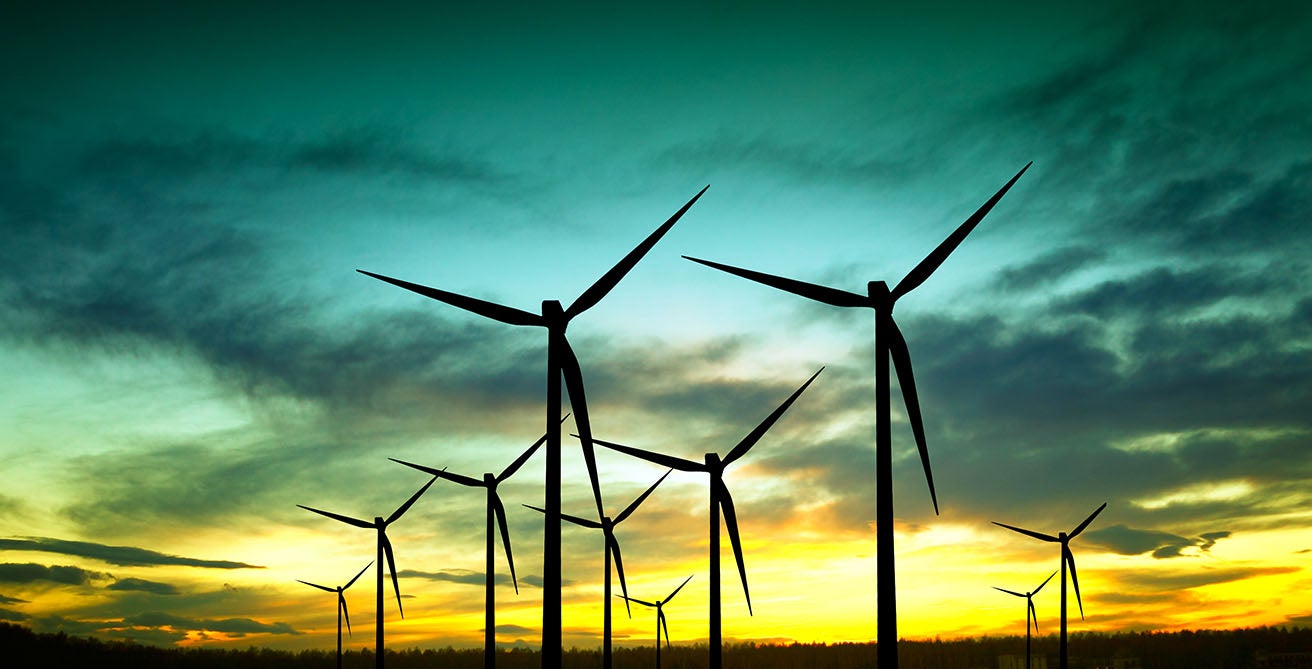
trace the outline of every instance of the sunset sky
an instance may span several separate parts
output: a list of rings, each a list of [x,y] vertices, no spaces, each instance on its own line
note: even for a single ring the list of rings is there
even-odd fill
[[[710,190],[609,296],[570,325],[597,437],[692,459],[729,449],[820,366],[826,371],[726,478],[739,514],[755,615],[749,617],[726,540],[723,597],[726,640],[868,641],[875,637],[873,329],[871,311],[828,308],[681,260],[682,253],[863,293],[868,280],[897,281],[1025,163],[1034,165],[941,269],[896,309],[912,355],[942,513],[935,517],[899,392],[893,394],[900,633],[909,639],[1023,633],[1024,603],[992,589],[1031,590],[1058,567],[1058,549],[990,524],[992,520],[1052,533],[1070,529],[1104,501],[1108,508],[1074,544],[1085,613],[1077,632],[1312,624],[1312,7],[1303,2],[1233,3],[926,3],[916,9],[764,2],[543,9],[537,4],[374,3],[366,14],[349,3],[14,3],[0,10],[0,619],[35,628],[167,644],[332,648],[334,597],[295,581],[341,585],[373,559],[373,535],[298,509],[297,503],[364,518],[388,514],[428,480],[388,456],[475,476],[500,471],[544,432],[545,331],[498,324],[357,274],[361,268],[537,312],[543,298],[570,302],[707,183]],[[407,617],[387,597],[389,647],[482,645],[483,494],[440,481],[392,529]],[[631,596],[654,601],[694,575],[666,612],[675,644],[707,639],[706,476],[674,472],[619,530]],[[504,486],[521,589],[499,588],[499,640],[538,645],[542,519],[542,454]],[[601,533],[565,526],[565,646],[601,644]],[[606,506],[615,514],[667,470],[611,452],[598,452]],[[564,512],[587,517],[594,509],[576,442],[564,444]],[[373,572],[347,592],[356,648],[373,646]],[[618,642],[650,644],[654,612],[617,608]],[[1035,600],[1042,632],[1057,630],[1059,589],[1052,583]]]

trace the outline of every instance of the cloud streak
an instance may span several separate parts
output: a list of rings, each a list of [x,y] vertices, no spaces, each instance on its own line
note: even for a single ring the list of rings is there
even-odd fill
[[[166,554],[138,547],[122,546],[112,546],[89,542],[73,541],[44,537],[0,538],[0,550],[44,552],[97,559],[117,566],[183,566],[216,569],[260,569],[264,567],[234,561],[198,559]]]

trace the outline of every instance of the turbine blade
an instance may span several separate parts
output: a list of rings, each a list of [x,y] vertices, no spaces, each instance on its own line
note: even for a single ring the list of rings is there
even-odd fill
[[[830,305],[841,307],[870,307],[868,296],[791,279],[688,256],[681,256],[685,259],[787,292]]]
[[[668,629],[667,619],[663,611],[658,609],[658,615],[661,626],[664,631],[666,642],[666,649],[670,649],[670,641]],[[657,640],[659,644],[659,638]]]
[[[660,465],[686,472],[706,472],[705,464],[654,452],[623,445],[594,438],[593,443]]]
[[[1082,620],[1084,619],[1077,574],[1075,562],[1072,553],[1067,545],[1062,546],[1063,557],[1067,562],[1071,575],[1071,581],[1074,588]]]
[[[663,600],[663,603],[667,603],[674,598],[674,597],[691,579],[694,575],[691,575],[682,583]]]
[[[526,326],[545,326],[545,320],[541,315],[483,300],[462,295],[358,269],[358,272],[425,296],[494,320],[513,325]]]
[[[939,510],[927,446],[922,416],[915,384],[913,370],[906,342],[896,323],[889,319],[891,335],[889,349],[907,410],[908,419],[911,425],[928,485],[936,515],[940,514]]]
[[[994,524],[1034,538],[1049,542],[1059,542],[1060,540],[1056,537],[1049,535],[993,521]]]
[[[404,504],[399,507],[384,521],[384,525],[388,525],[401,517],[434,482],[439,479],[436,475],[408,499]]]
[[[1043,583],[1031,593],[1031,596],[1037,593],[1042,590],[1045,585],[1058,573],[1055,570]]]
[[[752,615],[752,610],[741,543],[738,530],[736,514],[731,496],[722,479],[714,478],[712,485],[718,486],[718,496],[725,524],[729,536],[742,582],[745,596],[750,615]]]
[[[494,491],[493,496],[493,510],[503,542],[503,545],[516,594],[518,594],[517,579],[515,570],[506,514],[504,507],[499,497]],[[485,577],[492,580],[493,574],[489,573]]]
[[[1029,162],[974,213],[968,218],[902,279],[891,292],[891,299],[895,301],[921,284],[936,270],[1006,193],[1020,177],[1033,163]]]
[[[561,369],[572,408],[575,414],[575,423],[579,433],[583,454],[599,517],[605,516],[593,443],[582,377],[578,361],[566,338],[562,335],[558,335],[561,352]]]
[[[623,596],[627,597],[627,587],[621,552],[619,544],[613,533],[608,533],[606,539],[607,549],[610,550],[614,558],[615,566],[619,579]],[[626,599],[626,609],[631,619],[631,612],[628,603]]]
[[[723,465],[727,466],[746,454],[773,425],[812,382],[824,370],[823,366],[795,391],[727,454],[723,460]]]
[[[331,588],[321,585],[297,579],[297,581],[309,586],[325,591],[330,592],[337,592],[336,588]]]
[[[1073,539],[1081,533],[1105,508],[1108,503],[1104,502],[1089,516],[1082,522],[1069,534],[1069,538]]]
[[[573,515],[561,513],[559,514],[561,519],[580,526],[595,529],[602,529],[603,525],[596,521]]]
[[[398,605],[398,609],[403,619],[404,614],[399,593],[399,584],[394,559],[393,549],[390,541],[383,530],[379,530],[379,539],[383,546],[386,559],[394,587],[394,591]]]
[[[444,469],[439,469],[417,464],[394,458],[387,458],[392,461],[449,481],[462,485],[470,487],[483,487],[483,481],[466,476],[449,472]]]
[[[339,592],[339,604],[342,610],[343,615],[345,619],[348,632],[348,636],[353,636],[349,619],[349,611],[343,594]]]
[[[625,596],[621,595],[614,595],[631,602],[650,607],[655,608],[656,604],[639,599]]]
[[[645,255],[669,230],[701,196],[710,187],[707,185],[653,232],[640,243],[575,300],[565,312],[566,318],[572,318],[592,307],[604,297]]]
[[[370,522],[317,509],[298,504],[297,506],[312,512],[358,527],[368,529],[374,529],[374,524]]]
[[[494,479],[499,483],[507,479],[511,476],[544,444],[549,435],[544,434],[499,475]],[[571,414],[567,413],[560,421],[562,424]]]
[[[1040,630],[1037,622],[1037,614],[1035,608],[1033,604],[1032,599],[1028,599],[1028,613],[1032,616],[1034,625],[1034,630],[1036,633]]]
[[[1011,595],[1024,598],[1025,595],[1017,592],[995,586],[991,586],[995,589]]]
[[[344,586],[342,588],[343,591],[350,588],[368,569],[374,563],[372,560],[359,572]]]
[[[613,522],[617,524],[628,518],[641,504],[668,476],[674,469],[670,469],[659,479],[648,488],[616,517]]]

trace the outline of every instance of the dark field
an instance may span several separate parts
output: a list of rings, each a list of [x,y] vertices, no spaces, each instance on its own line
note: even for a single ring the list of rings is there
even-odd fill
[[[1076,634],[1072,639],[1072,669],[1111,667],[1113,658],[1137,658],[1143,669],[1244,669],[1257,666],[1258,654],[1310,652],[1307,657],[1280,656],[1272,667],[1312,666],[1312,630],[1301,628],[1258,628],[1241,630],[1158,633]],[[10,669],[58,667],[215,669],[232,667],[325,669],[335,666],[332,650],[292,652],[256,648],[225,650],[160,648],[57,634],[37,634],[22,626],[0,623],[0,644],[5,658],[0,664]],[[724,652],[725,667],[732,669],[849,669],[877,667],[874,644],[796,645],[729,645]],[[997,668],[999,655],[1024,654],[1024,637],[995,637],[952,641],[904,641],[899,649],[903,669],[950,669]],[[482,649],[409,650],[388,651],[387,666],[393,669],[427,668],[474,669],[482,666]],[[662,652],[662,666],[667,669],[692,669],[706,666],[706,646],[676,647]],[[654,649],[616,649],[614,666],[620,669],[654,667]],[[541,665],[537,652],[505,649],[498,658],[498,667],[509,669],[535,669]],[[564,667],[601,667],[599,650],[572,650],[565,653]],[[374,665],[372,652],[346,653],[343,666],[349,669],[368,669]],[[1044,637],[1036,640],[1035,654],[1046,653],[1056,666],[1056,638]]]

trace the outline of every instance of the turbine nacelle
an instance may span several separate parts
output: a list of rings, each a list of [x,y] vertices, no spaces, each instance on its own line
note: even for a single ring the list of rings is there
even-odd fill
[[[709,452],[704,454],[704,460],[707,470],[713,474],[720,473],[723,469],[723,465],[718,454],[719,453]]]
[[[375,516],[373,521],[374,527],[381,530],[386,528],[387,524],[384,518],[380,516]]]
[[[563,328],[567,325],[569,320],[566,316],[559,300],[543,300],[541,304],[542,316],[546,323],[548,329]]]
[[[882,281],[870,281],[867,285],[867,290],[869,301],[871,308],[878,310],[882,309],[891,308],[894,300],[886,282]]]

